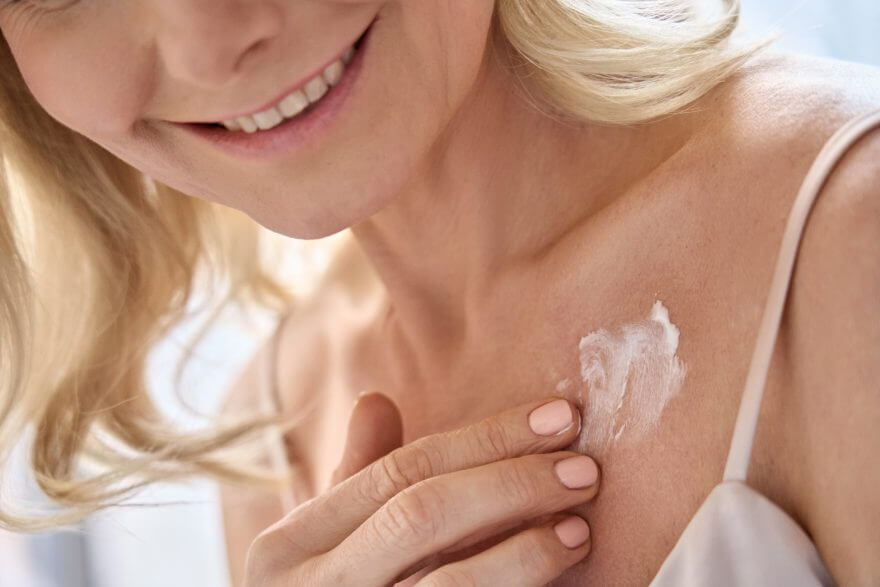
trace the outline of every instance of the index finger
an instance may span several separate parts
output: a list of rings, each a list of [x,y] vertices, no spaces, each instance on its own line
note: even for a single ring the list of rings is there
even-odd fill
[[[312,499],[293,511],[276,529],[286,534],[288,539],[302,548],[301,554],[326,552],[335,547],[396,494],[408,487],[426,479],[442,474],[528,454],[554,451],[571,443],[580,432],[581,418],[578,409],[563,397],[530,402],[457,429],[425,436],[391,452],[334,487],[329,491]]]

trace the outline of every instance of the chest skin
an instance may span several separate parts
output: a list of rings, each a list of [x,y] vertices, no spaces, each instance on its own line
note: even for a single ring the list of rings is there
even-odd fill
[[[323,378],[321,410],[295,438],[317,487],[325,487],[342,453],[346,423],[353,399],[361,389],[379,389],[396,401],[404,420],[404,443],[428,434],[457,428],[526,401],[562,394],[584,409],[589,391],[580,378],[578,344],[582,336],[601,328],[609,330],[646,318],[655,300],[661,300],[681,334],[677,354],[688,370],[678,394],[667,404],[656,427],[638,440],[625,435],[608,447],[585,448],[600,464],[603,484],[595,501],[570,510],[590,521],[594,549],[585,560],[567,570],[553,585],[643,585],[649,582],[708,493],[720,480],[787,209],[784,197],[777,200],[775,210],[743,205],[742,194],[715,194],[712,199],[685,190],[678,198],[656,199],[635,195],[610,212],[606,221],[616,232],[575,237],[541,265],[544,274],[517,274],[495,291],[497,315],[481,315],[474,338],[441,377],[426,378],[407,366],[393,332],[378,314],[370,321],[359,309],[333,313],[336,319],[326,364],[338,366],[334,376]],[[756,448],[751,484],[785,507],[787,501],[772,471],[778,456],[768,444]],[[782,387],[783,352],[777,352],[768,383],[768,397],[787,393]],[[731,230],[731,217],[744,224],[742,231]],[[348,315],[351,328],[341,327],[339,317]],[[557,384],[567,378],[572,384],[559,392]]]
[[[706,496],[721,479],[734,422],[785,221],[798,188],[824,141],[848,119],[876,102],[876,73],[859,66],[790,55],[771,58],[723,83],[695,105],[702,139],[664,164],[662,172],[604,211],[602,221],[568,238],[541,260],[540,269],[513,275],[492,292],[494,303],[476,319],[467,345],[430,378],[411,367],[405,347],[382,330],[382,304],[352,302],[319,290],[322,310],[312,313],[307,329],[299,319],[282,338],[278,379],[283,402],[295,415],[297,408],[316,400],[318,408],[289,438],[314,486],[302,489],[301,500],[324,488],[341,455],[349,410],[359,390],[376,389],[388,394],[402,411],[405,443],[432,433],[456,428],[524,401],[556,395],[556,385],[566,377],[578,383],[578,341],[586,334],[600,328],[612,329],[643,317],[656,299],[662,300],[681,335],[677,354],[689,370],[678,395],[667,405],[655,430],[638,442],[621,441],[609,452],[591,452],[602,468],[602,486],[594,502],[573,510],[590,521],[594,548],[586,560],[565,572],[554,585],[647,585]],[[822,530],[803,523],[815,509],[804,494],[809,484],[798,472],[813,427],[835,429],[831,421],[798,418],[798,408],[814,400],[790,383],[805,367],[796,363],[796,330],[785,312],[772,358],[747,483],[782,508],[821,545]],[[237,518],[226,534],[238,538],[229,549],[230,561],[243,561],[247,545],[256,533],[279,517],[277,502],[263,518],[244,507],[253,521],[246,530]],[[257,379],[237,392],[251,402]],[[838,545],[837,558],[854,549]]]
[[[574,231],[536,263],[498,284],[483,314],[476,316],[467,338],[441,367],[428,374],[419,370],[389,324],[382,303],[352,304],[342,298],[325,304],[326,327],[307,339],[292,337],[280,354],[291,358],[278,371],[282,394],[292,407],[318,393],[319,410],[291,436],[317,491],[324,488],[342,453],[347,419],[358,391],[380,390],[396,402],[403,416],[405,443],[428,434],[457,428],[523,402],[558,395],[557,384],[567,378],[573,385],[564,392],[583,406],[578,346],[581,337],[600,328],[611,330],[644,318],[655,301],[660,299],[680,332],[677,354],[688,370],[679,393],[666,406],[656,428],[636,442],[624,437],[609,450],[588,450],[602,469],[602,484],[596,500],[572,510],[590,521],[593,546],[590,556],[557,579],[553,585],[643,585],[649,583],[699,506],[721,478],[733,427],[784,226],[797,190],[822,144],[841,123],[830,119],[820,124],[789,124],[804,118],[796,109],[829,83],[827,70],[785,60],[754,70],[706,98],[700,136],[663,164],[662,168],[604,209],[582,231]],[[792,443],[802,436],[802,426],[787,408],[799,391],[787,384],[798,365],[789,363],[785,313],[768,375],[748,483],[801,523]],[[321,366],[319,371],[303,368],[304,363]]]

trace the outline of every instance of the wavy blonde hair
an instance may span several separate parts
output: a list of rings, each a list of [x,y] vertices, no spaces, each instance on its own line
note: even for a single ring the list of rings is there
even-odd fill
[[[259,226],[241,213],[190,197],[152,180],[92,142],[54,120],[36,103],[21,77],[4,40],[0,44],[0,232],[0,362],[0,462],[6,462],[11,449],[27,430],[32,431],[31,465],[40,488],[62,508],[45,517],[22,515],[0,507],[0,527],[28,530],[69,523],[128,496],[148,483],[191,475],[207,475],[226,480],[266,480],[257,471],[233,464],[224,452],[273,422],[259,419],[221,424],[203,432],[185,433],[168,424],[151,400],[145,385],[145,362],[152,347],[186,316],[199,274],[206,271],[228,284],[200,331],[203,335],[226,303],[257,303],[282,313],[293,302],[290,293],[254,261],[259,255]],[[497,0],[491,29],[505,40],[523,96],[548,115],[606,124],[636,124],[680,112],[724,80],[773,39],[738,47],[730,40],[739,22],[739,0],[726,0],[719,15],[701,18],[688,0]],[[101,471],[84,476],[78,464],[84,459],[102,465]]]

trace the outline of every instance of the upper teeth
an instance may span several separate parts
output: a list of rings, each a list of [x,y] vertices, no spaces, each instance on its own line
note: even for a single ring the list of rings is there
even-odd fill
[[[346,65],[350,63],[355,50],[351,46],[341,58],[325,68],[322,73],[307,81],[303,87],[294,91],[283,99],[275,106],[263,111],[250,115],[241,116],[234,119],[221,122],[229,131],[236,131],[243,130],[248,133],[252,133],[258,130],[268,130],[278,125],[286,119],[294,117],[304,110],[307,106],[320,100],[331,86],[336,85],[340,79]]]

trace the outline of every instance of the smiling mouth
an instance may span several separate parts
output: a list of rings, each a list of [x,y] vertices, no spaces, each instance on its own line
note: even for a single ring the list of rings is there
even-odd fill
[[[234,119],[208,123],[189,123],[196,126],[214,129],[223,129],[233,132],[253,133],[271,129],[286,121],[309,113],[324,97],[332,86],[337,84],[354,55],[360,48],[367,34],[372,27],[372,23],[344,54],[341,58],[329,65],[322,71],[291,92],[272,107],[251,115],[240,116]]]

